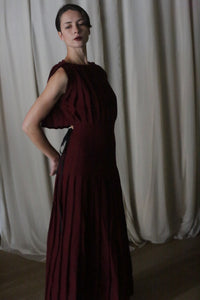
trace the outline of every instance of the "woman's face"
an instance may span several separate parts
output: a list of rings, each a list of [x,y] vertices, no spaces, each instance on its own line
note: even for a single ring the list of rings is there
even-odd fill
[[[60,20],[60,24],[61,32],[58,32],[58,33],[60,37],[65,43],[67,47],[72,47],[77,48],[85,46],[86,42],[87,42],[89,37],[90,31],[89,27],[85,25],[85,21],[79,11],[69,10],[65,12],[61,16]]]

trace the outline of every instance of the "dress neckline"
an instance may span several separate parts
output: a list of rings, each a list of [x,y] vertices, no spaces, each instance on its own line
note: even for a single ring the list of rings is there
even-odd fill
[[[89,62],[88,60],[88,64],[80,64],[68,62],[67,61],[63,59],[62,62],[68,64],[78,66],[84,67],[83,66],[89,67],[88,66],[96,64],[93,62]]]

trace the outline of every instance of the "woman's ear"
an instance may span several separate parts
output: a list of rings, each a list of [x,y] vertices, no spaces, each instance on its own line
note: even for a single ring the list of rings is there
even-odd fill
[[[58,34],[61,40],[63,40],[63,37],[62,32],[58,31]]]

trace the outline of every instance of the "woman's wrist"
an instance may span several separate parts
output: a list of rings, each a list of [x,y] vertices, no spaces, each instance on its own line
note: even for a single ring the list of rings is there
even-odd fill
[[[60,154],[56,151],[53,156],[49,158],[50,160],[50,174],[49,172],[50,176],[51,176],[55,175],[57,172],[58,167],[60,158]]]
[[[49,159],[53,161],[54,162],[55,162],[59,161],[60,157],[60,155],[56,150],[50,157],[49,155]]]

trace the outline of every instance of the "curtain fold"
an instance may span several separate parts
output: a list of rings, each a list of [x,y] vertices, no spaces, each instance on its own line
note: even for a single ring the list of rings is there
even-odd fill
[[[149,241],[156,243],[162,243],[171,238],[180,238],[194,237],[199,233],[200,221],[200,91],[199,83],[200,79],[200,0],[176,0],[128,0],[124,1],[116,0],[80,0],[75,2],[82,6],[89,14],[92,26],[87,49],[89,61],[94,61],[107,71],[109,81],[117,96],[118,106],[118,116],[115,127],[117,163],[121,179],[129,239],[133,247]],[[0,104],[1,161],[0,166],[0,221],[1,249],[15,252],[33,259],[44,260],[46,251],[46,240],[52,201],[54,179],[49,177],[48,162],[44,157],[32,144],[21,130],[22,123],[27,111],[44,88],[51,67],[66,56],[65,46],[59,39],[54,23],[57,11],[64,3],[74,3],[74,1],[60,1],[25,0],[18,2],[10,0],[1,0],[0,5],[0,24],[1,28],[0,39],[0,73],[1,77]],[[65,133],[64,130],[46,130],[47,136],[57,149]]]

